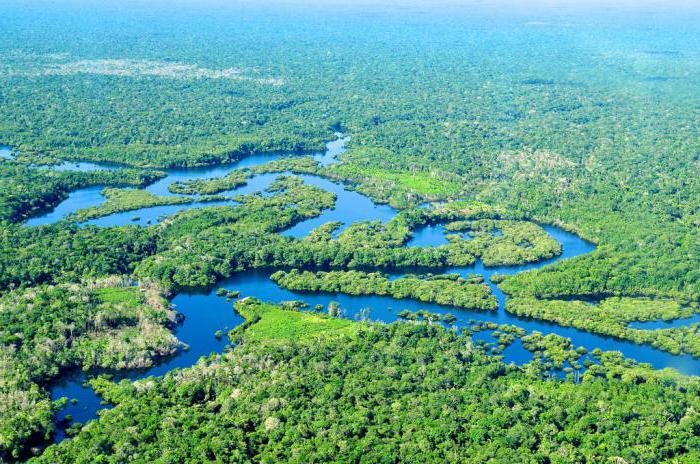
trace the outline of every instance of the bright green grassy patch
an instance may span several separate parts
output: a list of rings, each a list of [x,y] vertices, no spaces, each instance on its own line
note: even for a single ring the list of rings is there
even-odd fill
[[[457,182],[441,179],[430,173],[413,173],[394,171],[383,169],[366,167],[362,169],[362,174],[369,177],[395,182],[401,186],[420,194],[434,196],[448,196],[458,194],[460,190],[460,186]]]
[[[405,187],[418,192],[417,193],[434,195],[446,193],[458,193],[459,187],[456,183],[438,179],[427,174],[413,174],[380,170],[372,170],[370,175],[376,177],[395,181]]]
[[[96,292],[98,298],[102,303],[109,304],[120,304],[135,308],[142,304],[143,304],[143,295],[137,287],[107,287],[97,289]]]
[[[245,330],[243,338],[248,341],[282,341],[297,340],[297,341],[319,337],[336,337],[342,335],[352,335],[357,331],[359,325],[349,320],[336,318],[315,313],[284,310],[276,306],[264,303],[251,299],[247,299],[237,303],[236,310],[248,320],[252,321],[259,317],[260,318]]]

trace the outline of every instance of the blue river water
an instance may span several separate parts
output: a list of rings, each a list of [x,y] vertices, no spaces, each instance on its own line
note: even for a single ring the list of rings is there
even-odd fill
[[[247,157],[237,162],[224,166],[220,166],[197,168],[176,168],[166,170],[167,176],[153,183],[145,188],[147,192],[161,196],[180,196],[169,192],[168,187],[176,182],[192,179],[206,179],[224,176],[233,170],[264,163],[281,156],[265,154]],[[192,203],[176,205],[159,206],[114,214],[86,222],[86,224],[101,226],[117,226],[133,224],[144,226],[157,223],[162,216],[170,215],[182,210],[211,206],[236,205],[236,201],[198,202],[196,196],[192,196]],[[64,219],[70,214],[83,209],[99,206],[105,201],[101,185],[79,189],[71,192],[67,198],[50,211],[27,220],[24,224],[30,227],[50,224]],[[263,175],[253,180],[243,187],[235,191],[236,195],[260,191],[262,181],[266,181],[267,186],[276,176]],[[101,167],[90,163],[78,163],[77,167],[87,171],[93,166]],[[57,168],[64,170],[77,164],[71,162],[67,167],[65,162]],[[223,192],[224,197],[229,192]]]
[[[13,158],[12,148],[7,146],[1,145],[0,146],[0,159],[2,159],[9,160]]]
[[[490,279],[492,275],[525,272],[592,252],[596,247],[573,234],[553,226],[543,225],[545,231],[562,244],[562,256],[536,263],[517,266],[485,267],[481,261],[472,266],[444,269],[444,273],[456,273],[465,277],[475,274],[482,274],[498,301],[498,310],[481,312],[465,311],[446,306],[381,296],[357,296],[327,293],[299,293],[280,288],[269,277],[272,271],[247,271],[218,283],[217,287],[240,291],[242,297],[251,296],[270,302],[303,300],[311,307],[337,302],[347,318],[359,318],[364,308],[369,308],[369,319],[389,323],[400,319],[398,315],[404,308],[413,311],[423,310],[443,314],[450,313],[457,317],[454,328],[468,327],[479,321],[516,325],[530,332],[555,333],[571,339],[575,346],[621,351],[623,355],[659,368],[671,367],[685,374],[700,375],[700,361],[684,355],[677,356],[653,348],[529,318],[518,317],[505,311],[506,296]],[[116,377],[136,380],[149,376],[163,375],[172,369],[190,367],[202,356],[223,352],[227,343],[226,337],[216,338],[215,331],[226,331],[239,325],[243,320],[233,309],[233,304],[216,295],[213,289],[179,293],[171,300],[176,310],[184,316],[184,322],[174,328],[175,335],[189,347],[149,369],[122,371]],[[298,238],[306,236],[311,230],[329,221],[339,221],[346,227],[354,222],[371,220],[388,221],[398,213],[388,205],[377,205],[368,198],[344,185],[314,175],[301,175],[302,181],[335,193],[337,197],[335,208],[326,210],[319,216],[295,225],[282,234]],[[157,224],[160,218],[182,210],[223,204],[235,206],[234,196],[263,191],[281,174],[263,174],[250,178],[246,186],[222,193],[232,200],[212,203],[193,202],[189,204],[148,208],[116,214],[88,222],[96,226],[141,225]],[[73,370],[49,386],[52,398],[76,398],[77,402],[68,404],[57,416],[57,423],[65,425],[68,414],[75,421],[83,423],[96,417],[98,410],[108,408],[84,382],[89,374]],[[148,186],[145,190],[158,195],[172,195],[167,187],[174,182],[191,179],[203,179],[224,176],[234,169],[253,166],[279,158],[282,154],[250,156],[230,165],[204,168],[167,170],[168,176]],[[74,191],[51,211],[26,221],[27,227],[55,222],[80,209],[98,205],[104,200],[99,186]],[[447,243],[442,225],[430,225],[415,230],[407,246],[437,246]],[[532,360],[532,354],[524,349],[519,339],[500,353],[505,362],[522,364]],[[340,137],[328,144],[326,152],[313,157],[320,163],[329,164],[336,161],[347,139]],[[657,321],[643,323],[638,327],[653,329],[698,322],[700,315],[689,319],[669,322]],[[495,343],[491,330],[474,334],[474,340]],[[59,430],[54,441],[65,439],[64,430]],[[398,278],[402,274],[393,274],[389,278]]]
[[[449,242],[446,237],[446,235],[442,224],[429,224],[427,225],[421,226],[414,230],[412,237],[405,246],[412,247],[440,246],[448,244]]]
[[[692,325],[695,324],[700,324],[700,314],[695,314],[689,317],[672,320],[665,320],[643,321],[639,322],[635,321],[628,324],[629,327],[636,329],[649,330],[666,329]]]
[[[59,164],[47,166],[36,166],[34,167],[50,169],[57,171],[66,171],[70,170],[77,171],[106,170],[114,170],[120,167],[115,165],[102,164],[80,161],[64,161]],[[14,159],[16,153],[11,147],[0,145],[0,159],[9,160]]]

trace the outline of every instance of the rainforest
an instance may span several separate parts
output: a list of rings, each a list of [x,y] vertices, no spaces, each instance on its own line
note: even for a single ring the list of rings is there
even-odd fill
[[[6,0],[0,8],[0,463],[249,462],[700,463],[700,52],[699,9],[691,4],[512,1],[370,2],[261,1],[98,2],[90,0]]]

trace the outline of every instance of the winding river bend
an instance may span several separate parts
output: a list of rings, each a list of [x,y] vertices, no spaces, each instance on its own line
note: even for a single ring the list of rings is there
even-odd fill
[[[522,266],[485,267],[479,261],[474,266],[449,268],[443,272],[463,275],[482,274],[498,301],[498,311],[486,312],[461,311],[453,307],[407,300],[396,300],[387,296],[357,296],[323,293],[299,293],[280,288],[269,279],[270,271],[245,271],[219,283],[217,287],[240,291],[241,297],[252,296],[271,302],[302,300],[312,306],[338,302],[350,318],[365,308],[371,308],[370,319],[388,323],[398,320],[398,313],[405,308],[415,312],[420,309],[443,314],[450,312],[457,317],[454,327],[466,327],[477,321],[516,325],[530,332],[554,333],[571,339],[575,346],[620,351],[627,357],[650,364],[656,368],[671,367],[685,374],[700,375],[700,361],[686,355],[673,355],[651,347],[528,318],[518,317],[505,311],[506,296],[489,278],[494,274],[515,274],[591,252],[595,247],[577,236],[553,226],[543,226],[548,233],[563,245],[562,255],[552,259]],[[122,371],[117,376],[131,380],[162,375],[173,369],[191,366],[202,356],[223,351],[228,342],[213,335],[218,330],[232,329],[244,321],[234,310],[231,304],[210,289],[197,292],[180,293],[171,301],[185,317],[183,323],[175,328],[175,335],[190,347],[149,369]],[[303,181],[337,194],[336,208],[325,211],[318,217],[302,222],[282,233],[288,236],[302,238],[317,226],[330,221],[341,221],[346,226],[356,221],[379,220],[386,223],[398,212],[389,206],[375,204],[369,198],[342,185],[317,176],[301,175]],[[87,374],[73,370],[49,386],[52,398],[76,398],[77,402],[68,404],[57,416],[57,422],[65,425],[67,415],[82,423],[95,418],[98,410],[106,408],[92,390],[84,385]],[[235,169],[263,164],[284,155],[252,155],[230,165],[205,168],[168,170],[168,176],[148,186],[146,190],[154,194],[172,196],[167,187],[174,182],[192,179],[204,179],[223,176]],[[157,223],[159,218],[181,210],[223,204],[236,205],[234,199],[213,203],[197,203],[148,208],[110,215],[86,223],[98,226],[137,225],[144,226]],[[73,191],[68,198],[51,211],[26,221],[28,227],[55,222],[81,209],[99,205],[104,201],[100,186]],[[440,225],[419,228],[407,246],[436,246],[448,243]],[[263,174],[251,178],[245,186],[222,194],[228,196],[264,191],[280,174]],[[501,353],[505,362],[525,363],[533,358],[517,339]],[[315,155],[315,159],[324,165],[334,162],[338,154],[342,153],[346,139],[340,137],[328,145],[325,153]],[[88,163],[63,163],[58,169],[114,169]],[[651,329],[669,327],[669,322],[639,323],[638,328]],[[474,339],[495,342],[489,331],[475,334]],[[699,316],[689,319],[674,321],[673,326],[697,322]],[[62,430],[55,435],[56,443],[66,437]]]

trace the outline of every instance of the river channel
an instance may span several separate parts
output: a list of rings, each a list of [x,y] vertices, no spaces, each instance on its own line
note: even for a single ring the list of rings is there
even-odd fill
[[[473,266],[449,268],[442,272],[462,275],[481,274],[498,300],[498,310],[487,312],[461,311],[453,307],[407,300],[398,300],[385,296],[357,296],[323,293],[299,293],[280,288],[269,279],[271,271],[247,271],[220,282],[214,287],[240,291],[242,297],[251,296],[270,302],[302,300],[311,306],[320,305],[326,306],[332,301],[338,302],[346,317],[355,318],[363,308],[370,308],[370,320],[389,323],[399,320],[398,313],[404,309],[416,311],[421,309],[440,314],[451,313],[457,317],[454,328],[470,327],[474,321],[481,321],[515,325],[529,332],[555,333],[571,339],[575,346],[620,351],[625,356],[658,368],[671,367],[685,374],[700,375],[700,361],[686,355],[674,355],[651,347],[528,318],[518,317],[505,311],[506,296],[489,278],[494,274],[513,274],[527,271],[592,252],[596,247],[573,234],[553,226],[543,225],[545,231],[562,244],[562,254],[552,259],[520,266],[485,267],[480,261]],[[188,348],[149,369],[122,371],[117,376],[132,380],[162,375],[173,369],[192,366],[201,356],[222,352],[227,344],[226,338],[215,338],[215,331],[231,329],[244,321],[233,309],[232,303],[216,295],[213,289],[178,294],[171,300],[177,311],[184,315],[184,322],[175,328],[175,334]],[[330,221],[341,221],[344,228],[356,221],[388,221],[398,213],[387,205],[376,205],[371,199],[341,184],[314,175],[300,175],[305,182],[337,194],[336,208],[325,211],[319,216],[298,224],[283,232],[287,236],[301,238],[320,225]],[[234,196],[264,191],[281,174],[262,174],[249,179],[247,185],[221,194],[232,199],[213,203],[194,202],[189,204],[147,208],[103,217],[85,223],[96,226],[154,225],[163,217],[182,210],[218,205],[235,205]],[[58,415],[57,422],[65,425],[67,416],[82,423],[95,418],[98,410],[106,408],[92,390],[83,384],[88,374],[78,371],[68,373],[49,386],[53,400],[65,396],[78,401],[69,403]],[[204,179],[224,176],[233,170],[265,163],[286,155],[282,154],[263,154],[246,157],[236,163],[215,167],[166,170],[168,176],[148,186],[145,190],[158,195],[172,196],[167,187],[174,182],[192,179]],[[104,200],[100,187],[90,187],[74,191],[52,210],[26,221],[25,226],[32,227],[56,222],[79,210],[101,204]],[[416,230],[407,246],[437,246],[448,243],[441,225],[431,225]],[[532,356],[517,339],[500,354],[505,362],[522,364],[531,360]],[[328,144],[325,152],[313,156],[322,165],[332,164],[343,150],[346,138],[340,138]],[[652,329],[697,322],[700,318],[694,318],[670,322],[639,323],[638,327]],[[114,169],[114,167],[85,163],[65,162],[57,169]],[[475,334],[475,339],[493,343],[495,340],[488,331]],[[56,443],[66,437],[61,429],[55,436]],[[6,150],[0,157],[8,158],[10,153]]]

